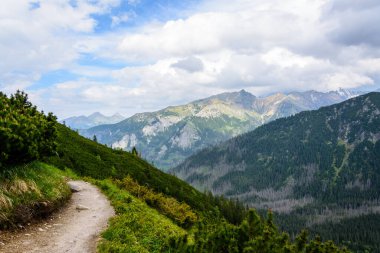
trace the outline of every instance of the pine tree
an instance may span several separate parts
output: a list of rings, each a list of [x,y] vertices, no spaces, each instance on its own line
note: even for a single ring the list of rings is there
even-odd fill
[[[137,147],[133,147],[131,152],[132,152],[133,155],[138,156],[139,156],[139,154],[136,148]]]

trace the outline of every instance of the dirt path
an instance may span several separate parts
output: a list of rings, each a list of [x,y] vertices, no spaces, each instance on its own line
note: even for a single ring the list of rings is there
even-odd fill
[[[78,253],[87,253],[96,251],[96,244],[99,238],[99,233],[106,228],[108,219],[115,214],[106,197],[94,186],[86,182],[80,181],[71,181],[72,188],[77,188],[78,192],[74,192],[71,199],[67,205],[58,212],[54,214],[47,220],[30,226],[23,230],[13,233],[7,232],[5,233],[0,231],[0,252],[5,253],[22,253],[26,252],[35,253],[59,253],[63,252]]]

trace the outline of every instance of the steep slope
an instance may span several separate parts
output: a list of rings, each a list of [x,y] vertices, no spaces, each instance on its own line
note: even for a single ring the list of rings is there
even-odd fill
[[[187,203],[196,209],[201,210],[209,210],[213,208],[211,204],[207,201],[206,196],[178,178],[160,171],[145,161],[130,153],[118,150],[113,150],[103,145],[96,143],[81,136],[63,125],[57,125],[58,132],[57,145],[57,154],[44,159],[47,163],[52,164],[61,169],[68,168],[72,169],[81,176],[86,176],[98,179],[103,179],[111,177],[121,179],[129,175],[142,185],[147,185],[158,192],[162,192],[179,200]]]
[[[324,93],[313,91],[284,94],[279,93],[263,98],[259,98],[243,90],[239,92],[221,94],[180,106],[174,106],[155,112],[137,114],[117,124],[100,126],[79,132],[90,139],[96,135],[99,142],[129,151],[135,146],[141,152],[142,156],[164,170],[179,164],[187,157],[203,148],[207,147],[254,129],[262,124],[281,117],[292,115],[301,111],[313,109],[343,101],[357,94],[342,90],[334,92]]]
[[[207,189],[215,193],[238,198],[251,206],[264,209],[271,207],[274,211],[291,215],[279,219],[287,223],[288,228],[298,224],[310,226],[339,220],[345,218],[352,218],[379,212],[380,174],[380,93],[369,93],[332,106],[322,108],[315,111],[302,112],[294,116],[280,119],[262,126],[253,131],[232,139],[215,147],[202,150],[171,171],[199,189]],[[344,239],[344,232],[340,231],[339,237]],[[379,229],[367,233],[378,233]]]
[[[317,199],[329,196],[334,200],[351,195],[347,192],[360,190],[364,195],[374,193],[376,186],[380,186],[380,166],[378,153],[380,145],[380,93],[371,93],[347,101],[340,104],[322,108],[316,111],[303,112],[291,117],[280,119],[260,127],[253,131],[230,140],[215,147],[204,150],[189,158],[182,164],[172,170],[177,175],[200,188],[212,189],[215,193],[233,196],[241,195],[246,200],[253,198],[269,200],[275,192],[281,190],[281,198],[295,194],[299,197],[307,196]],[[271,188],[272,192],[262,192]]]
[[[63,122],[68,126],[73,129],[86,129],[100,125],[107,124],[114,124],[119,122],[125,119],[126,118],[117,113],[111,116],[106,116],[98,112],[96,112],[88,116],[81,116],[71,117],[63,120],[60,122]]]

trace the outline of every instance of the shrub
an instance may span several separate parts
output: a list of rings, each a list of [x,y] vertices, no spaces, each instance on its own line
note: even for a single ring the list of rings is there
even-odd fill
[[[174,198],[165,196],[161,193],[157,193],[145,186],[140,185],[129,176],[128,176],[121,181],[116,181],[118,186],[125,189],[133,195],[139,198],[152,207],[158,210],[181,226],[186,228],[189,227],[197,221],[198,219],[197,215],[194,213],[189,205],[185,203],[181,203]]]
[[[4,94],[0,92],[0,170],[3,170],[5,165],[11,165],[23,163],[35,160],[47,155],[52,154],[56,146],[55,142],[56,136],[56,117],[52,114],[44,115],[44,113],[37,110],[36,106],[33,106],[28,100],[28,96],[23,92],[18,91],[9,98]]]

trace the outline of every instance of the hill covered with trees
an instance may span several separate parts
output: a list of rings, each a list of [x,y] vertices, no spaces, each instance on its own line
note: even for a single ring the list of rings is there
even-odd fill
[[[260,209],[270,208],[281,215],[279,221],[285,229],[295,232],[305,225],[318,232],[324,231],[330,235],[335,233],[337,242],[353,241],[348,232],[333,225],[342,221],[353,224],[352,230],[361,222],[360,216],[365,220],[378,215],[380,186],[380,93],[370,93],[341,103],[314,111],[302,112],[294,116],[280,119],[262,126],[251,132],[244,134],[212,148],[202,150],[171,171],[200,190],[209,190],[216,194],[236,198],[253,207]],[[369,243],[379,251],[379,229],[367,230],[362,227],[360,231],[352,231],[359,238],[362,232],[378,238]]]

